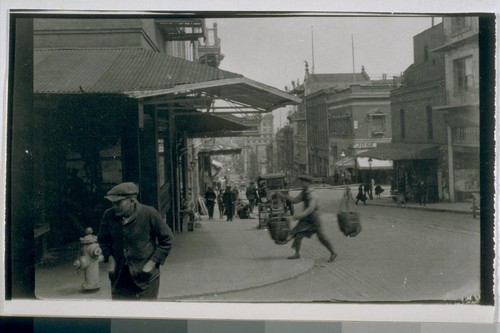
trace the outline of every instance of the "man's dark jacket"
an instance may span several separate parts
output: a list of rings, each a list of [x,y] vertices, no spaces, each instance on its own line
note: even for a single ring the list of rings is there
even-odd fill
[[[101,221],[98,237],[98,241],[104,256],[106,262],[111,254],[116,262],[115,271],[109,273],[112,286],[117,282],[124,265],[128,265],[131,274],[136,285],[144,290],[150,282],[159,277],[160,273],[159,266],[163,264],[170,252],[173,237],[171,229],[163,220],[159,213],[152,207],[136,203],[135,211],[124,225],[122,217],[116,216],[113,208],[106,210]],[[142,268],[149,259],[156,263],[155,267],[149,274],[142,272]]]

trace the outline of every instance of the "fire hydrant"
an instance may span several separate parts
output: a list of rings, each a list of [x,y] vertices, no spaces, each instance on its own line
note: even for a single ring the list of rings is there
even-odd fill
[[[86,236],[80,238],[80,256],[73,262],[78,272],[81,268],[84,272],[84,282],[82,285],[82,289],[87,290],[95,290],[100,288],[101,282],[99,279],[99,263],[105,260],[102,254],[102,250],[97,242],[97,236],[92,234],[94,230],[90,227],[85,230]]]

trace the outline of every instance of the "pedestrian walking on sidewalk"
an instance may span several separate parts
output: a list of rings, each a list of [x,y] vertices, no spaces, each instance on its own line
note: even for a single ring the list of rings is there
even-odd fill
[[[302,191],[295,197],[279,192],[275,192],[293,203],[298,203],[303,202],[304,206],[303,211],[290,217],[293,220],[298,220],[297,224],[290,232],[289,239],[294,239],[292,246],[296,253],[287,259],[299,259],[302,239],[304,237],[310,238],[313,234],[317,235],[320,242],[327,248],[330,253],[330,256],[328,262],[333,262],[337,255],[335,252],[331,243],[323,232],[318,211],[318,201],[316,196],[310,186],[312,182],[312,177],[308,175],[304,175],[299,177],[301,183]]]
[[[254,208],[258,197],[257,189],[254,182],[252,181],[246,190],[246,198],[248,199],[250,212],[253,213]]]
[[[356,197],[355,205],[357,205],[359,201],[362,201],[365,206],[366,204],[367,198],[364,192],[363,185],[361,184],[358,188],[358,193]]]
[[[217,202],[219,213],[220,219],[222,219],[224,215],[224,210],[223,197],[224,191],[225,190],[221,189],[218,191],[217,198]]]
[[[420,180],[417,186],[416,192],[419,204],[419,205],[423,205],[425,206],[427,202],[427,186],[424,180]]]
[[[234,207],[233,194],[231,190],[231,186],[227,186],[224,193],[222,198],[225,210],[225,214],[227,217],[227,221],[232,221],[233,219],[234,211]]]
[[[212,188],[213,187],[208,187],[206,192],[205,193],[205,201],[209,217],[210,220],[213,219],[214,208],[216,199],[216,194]]]
[[[170,253],[173,235],[171,230],[155,208],[137,202],[138,188],[134,183],[124,182],[112,188],[105,197],[114,205],[104,212],[99,228],[98,239],[105,261],[109,263],[109,277],[111,284],[111,295],[113,300],[157,300],[160,281],[160,273],[159,266],[164,264],[166,258]]]

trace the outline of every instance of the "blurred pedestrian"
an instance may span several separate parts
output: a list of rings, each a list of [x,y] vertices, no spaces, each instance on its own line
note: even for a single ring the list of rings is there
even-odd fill
[[[295,197],[291,197],[290,195],[277,192],[280,196],[289,200],[293,203],[304,202],[304,207],[302,212],[291,217],[292,220],[298,220],[298,222],[294,228],[290,232],[289,239],[294,239],[292,246],[296,253],[287,259],[299,259],[302,239],[304,237],[310,238],[314,234],[316,234],[321,244],[327,248],[330,253],[330,256],[327,262],[333,262],[337,255],[334,250],[331,243],[323,232],[318,211],[318,201],[316,196],[310,186],[312,182],[312,177],[308,175],[304,175],[299,177],[301,183],[302,191]]]
[[[222,219],[224,215],[224,210],[223,197],[224,191],[225,190],[221,189],[218,191],[217,198],[217,202],[219,213],[220,219]]]
[[[254,182],[250,182],[250,183],[246,190],[246,197],[248,200],[249,208],[251,213],[253,213],[254,207],[256,203],[258,196],[257,189]]]
[[[427,186],[424,180],[420,180],[417,186],[417,196],[419,204],[425,206],[427,202]]]
[[[213,219],[214,208],[216,199],[216,194],[212,188],[213,187],[208,187],[206,192],[205,193],[205,200],[206,206],[208,211],[209,219]]]
[[[380,198],[382,192],[384,192],[384,189],[380,186],[382,185],[378,184],[375,187],[375,194],[377,198]]]
[[[340,211],[347,211],[347,212],[351,211],[351,203],[357,204],[358,203],[354,201],[351,190],[347,185],[345,188],[345,190],[341,200],[340,207]]]
[[[366,204],[367,198],[364,192],[363,186],[361,183],[358,188],[358,193],[356,197],[355,205],[357,205],[359,201],[362,201],[365,206]]]
[[[224,213],[227,217],[227,221],[231,221],[233,220],[234,210],[234,203],[233,199],[234,197],[231,188],[231,186],[226,186],[226,188],[223,194],[222,198],[224,206]]]
[[[102,218],[98,234],[98,239],[105,261],[109,263],[109,277],[111,284],[111,294],[113,300],[130,300],[157,299],[160,281],[160,272],[159,268],[165,261],[170,252],[173,236],[170,228],[155,208],[141,204],[137,201],[138,188],[134,183],[124,182],[112,188],[105,197],[112,203],[112,207],[106,210]]]

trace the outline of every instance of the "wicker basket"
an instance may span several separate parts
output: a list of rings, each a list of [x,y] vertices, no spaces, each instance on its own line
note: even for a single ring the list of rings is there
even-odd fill
[[[275,218],[271,218],[268,223],[268,228],[271,238],[274,240],[276,244],[285,244],[290,240],[287,237],[289,233],[290,229],[290,224],[289,220],[283,217],[277,217]]]
[[[339,228],[344,235],[348,237],[354,237],[361,232],[361,225],[359,219],[359,213],[355,212],[341,212],[337,214]]]

